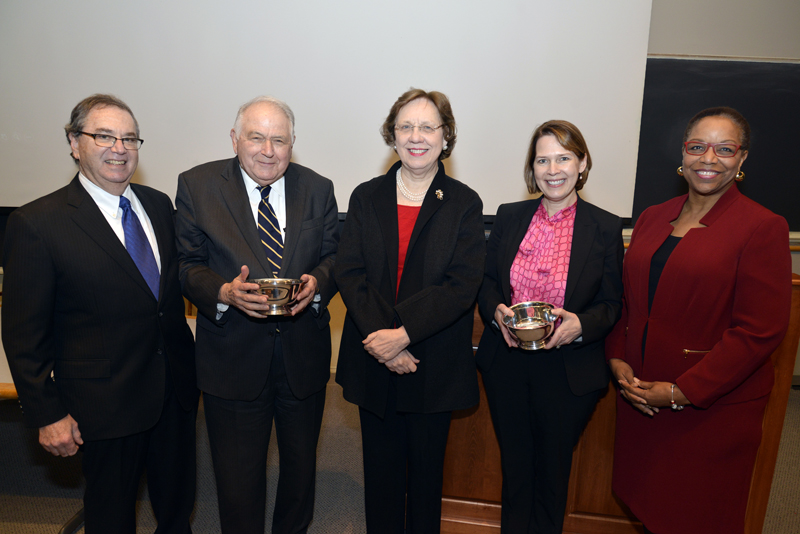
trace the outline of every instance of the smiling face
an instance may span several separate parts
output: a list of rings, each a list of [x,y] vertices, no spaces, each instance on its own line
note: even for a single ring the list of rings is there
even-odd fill
[[[747,151],[740,150],[732,157],[720,157],[716,155],[714,149],[710,147],[705,153],[699,156],[688,155],[683,148],[683,169],[684,177],[689,185],[690,194],[706,196],[720,196],[729,189],[735,177],[748,155]],[[697,141],[714,144],[721,143],[728,143],[738,145],[742,143],[742,133],[737,125],[727,117],[721,116],[710,116],[700,120],[691,131],[688,137],[688,141]]]
[[[283,176],[291,159],[294,140],[290,119],[277,107],[271,103],[261,102],[248,107],[242,115],[238,134],[234,129],[230,132],[234,151],[238,156],[241,165],[250,177],[261,186],[270,185]]]
[[[543,194],[543,203],[549,215],[553,215],[560,210],[573,204],[577,199],[577,193],[575,189],[580,174],[585,170],[587,163],[586,158],[581,160],[571,151],[562,146],[554,135],[544,135],[536,142],[535,157],[532,164],[535,182],[538,188]]]
[[[138,150],[127,150],[122,143],[121,138],[138,138],[133,118],[127,111],[111,106],[93,108],[87,116],[82,130],[88,133],[103,133],[116,137],[118,141],[111,147],[98,147],[92,137],[80,134],[70,134],[70,143],[73,157],[77,159],[81,173],[92,182],[113,195],[120,195],[128,185],[138,165]]]
[[[422,134],[419,128],[413,128],[409,134],[402,134],[395,129],[396,151],[405,170],[410,175],[421,179],[431,177],[437,173],[439,157],[443,149],[444,139],[443,128],[438,128],[442,123],[440,115],[435,105],[426,98],[418,98],[403,106],[397,114],[396,127],[407,125],[414,126],[429,126],[437,129],[431,134]]]

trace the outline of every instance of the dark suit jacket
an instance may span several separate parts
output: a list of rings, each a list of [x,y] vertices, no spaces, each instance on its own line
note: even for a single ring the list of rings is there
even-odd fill
[[[185,320],[185,308],[179,287],[172,204],[166,194],[135,184],[131,186],[149,216],[156,235],[161,262],[160,297],[157,302],[129,254],[77,177],[68,186],[15,210],[9,218],[4,245],[4,300],[2,308],[3,343],[28,425],[41,428],[70,414],[76,421],[84,439],[97,440],[127,436],[153,427],[161,415],[168,370],[182,406],[188,410],[196,406],[197,398],[192,334]]]
[[[343,386],[345,399],[381,416],[384,412],[391,372],[364,350],[362,340],[374,331],[403,325],[410,338],[409,352],[420,361],[416,372],[397,376],[397,410],[406,412],[433,413],[470,407],[478,402],[477,379],[471,342],[474,302],[480,282],[485,249],[481,199],[470,188],[446,175],[441,164],[424,200],[410,240],[397,299],[398,231],[395,176],[399,161],[384,175],[361,185],[352,193],[336,267],[336,280],[347,310],[335,380]]]
[[[295,396],[302,399],[324,388],[330,376],[330,316],[326,306],[337,290],[331,273],[338,242],[338,212],[332,182],[307,168],[290,162],[285,175],[287,220],[284,253],[280,277],[295,278],[307,273],[316,277],[321,298],[321,313],[317,314],[310,307],[295,317],[252,318],[232,306],[216,320],[219,288],[239,275],[242,264],[249,266],[251,278],[273,277],[260,240],[241,174],[238,157],[203,164],[180,175],[176,203],[180,276],[185,296],[200,310],[197,321],[197,375],[200,389],[216,396],[236,400],[253,400],[260,394],[267,380],[273,350],[276,327],[280,329],[288,382]]]
[[[559,349],[563,357],[570,388],[575,395],[583,395],[607,386],[610,376],[604,357],[604,339],[620,317],[622,290],[621,280],[623,252],[621,219],[579,198],[575,218],[564,309],[578,315],[582,328],[582,341],[564,345]],[[484,280],[478,298],[479,308],[486,325],[476,356],[478,367],[483,371],[490,370],[494,358],[510,351],[497,327],[492,324],[497,304],[511,305],[510,268],[541,199],[535,199],[500,206],[489,239]],[[546,357],[546,351],[542,351],[537,357]]]

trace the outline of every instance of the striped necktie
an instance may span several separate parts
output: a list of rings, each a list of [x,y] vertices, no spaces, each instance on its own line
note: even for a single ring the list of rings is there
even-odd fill
[[[157,300],[159,296],[159,286],[160,274],[151,245],[136,214],[131,206],[130,199],[120,195],[120,207],[122,211],[122,223],[125,240],[125,247]]]
[[[269,198],[271,186],[259,187],[262,199],[258,207],[258,225],[260,238],[262,243],[265,247],[268,259],[272,266],[273,276],[278,277],[281,266],[283,251],[283,242],[277,218],[273,209],[269,202]]]

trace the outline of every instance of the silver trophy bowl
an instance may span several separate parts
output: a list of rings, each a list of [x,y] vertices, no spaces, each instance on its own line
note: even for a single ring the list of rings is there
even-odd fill
[[[268,298],[269,309],[260,311],[265,315],[291,315],[290,309],[296,302],[296,297],[300,290],[303,283],[300,279],[269,278],[247,279],[247,283],[259,284],[259,288],[256,292]]]
[[[510,310],[515,314],[511,316],[503,316],[503,323],[518,339],[520,348],[527,350],[538,350],[544,348],[547,340],[553,332],[555,322],[559,317],[550,313],[555,306],[549,303],[541,302],[523,302],[511,306]]]

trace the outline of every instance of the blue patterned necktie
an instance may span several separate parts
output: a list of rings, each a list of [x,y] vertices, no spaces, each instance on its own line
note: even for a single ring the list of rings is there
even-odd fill
[[[122,216],[122,223],[125,239],[125,247],[157,300],[158,299],[160,274],[151,245],[136,214],[133,210],[129,199],[120,195],[120,207],[123,211]]]
[[[260,239],[265,248],[268,259],[272,266],[273,276],[278,277],[281,267],[283,251],[283,242],[277,218],[273,209],[269,202],[269,197],[272,186],[263,186],[259,188],[262,199],[258,207],[258,224]]]

